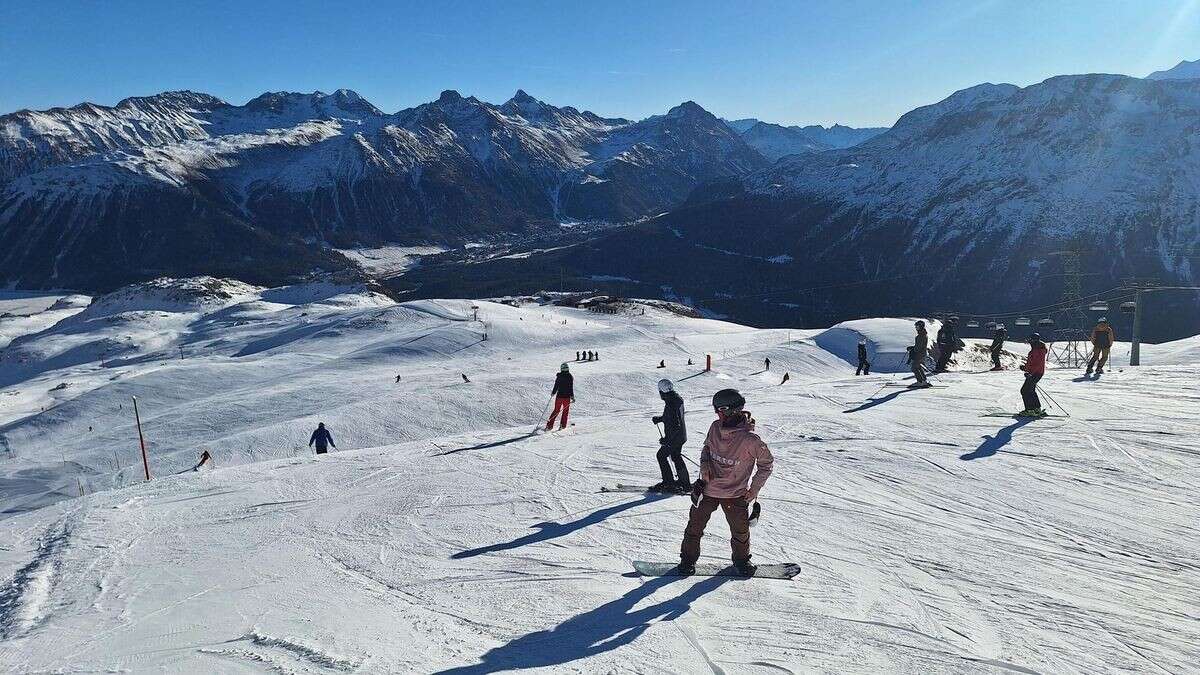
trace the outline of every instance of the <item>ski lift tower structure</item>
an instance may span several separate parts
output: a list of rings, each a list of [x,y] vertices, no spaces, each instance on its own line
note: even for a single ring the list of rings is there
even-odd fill
[[[1140,279],[1134,278],[1126,281],[1124,290],[1134,292],[1134,300],[1121,304],[1121,311],[1133,314],[1130,359],[1129,366],[1140,366],[1140,353],[1142,326],[1144,307],[1143,301],[1144,295],[1151,293],[1173,291],[1200,291],[1200,286],[1171,286],[1149,279]]]
[[[1082,294],[1082,279],[1083,275],[1081,260],[1084,246],[1076,244],[1067,249],[1052,252],[1047,255],[1061,257],[1063,261],[1063,289],[1057,313],[1060,317],[1050,345],[1050,356],[1059,367],[1077,368],[1086,363],[1089,355],[1090,345],[1086,328],[1087,319]]]

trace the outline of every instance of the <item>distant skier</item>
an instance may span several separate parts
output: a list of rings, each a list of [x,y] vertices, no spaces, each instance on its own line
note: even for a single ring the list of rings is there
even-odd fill
[[[399,374],[398,373],[395,377],[395,383],[399,383],[401,380],[401,375]]]
[[[660,360],[660,362],[657,367],[658,368],[665,368],[665,360]]]
[[[859,374],[869,375],[870,362],[867,359],[867,346],[865,340],[860,340],[857,347],[858,361],[858,366],[856,370],[856,376],[861,375]]]
[[[764,359],[764,369],[765,371],[769,371],[771,362],[769,358],[769,357],[765,358]]]
[[[925,360],[928,353],[928,337],[924,320],[918,320],[915,325],[917,331],[914,343],[911,347],[909,352],[911,367],[916,380],[910,387],[917,388],[930,386],[926,378],[925,369]]]
[[[576,352],[576,357],[575,361],[578,362],[581,360],[581,355],[579,351]]]
[[[326,454],[329,447],[337,448],[330,432],[325,426],[322,421],[310,436],[309,447],[316,445],[316,454]]]
[[[1000,361],[1000,357],[1007,337],[1007,332],[1005,326],[1001,324],[995,330],[990,348],[990,353],[993,364],[992,371],[999,371],[1004,369]]]
[[[464,373],[460,373],[462,379],[464,383],[469,383],[471,382],[468,377]]]
[[[690,365],[694,365],[692,360],[690,357],[687,362],[687,365],[692,366]]]
[[[568,423],[568,418],[571,404],[575,399],[573,391],[573,377],[569,371],[568,363],[561,363],[560,371],[556,376],[553,388],[551,393],[555,398],[554,408],[545,426],[545,430],[550,430],[553,426],[556,419],[561,411],[560,429],[564,429]]]
[[[595,351],[594,354],[594,358],[596,361],[600,360],[598,351]]]
[[[664,403],[663,415],[652,417],[654,424],[662,423],[664,427],[663,436],[660,440],[660,448],[656,456],[662,478],[661,482],[651,487],[650,491],[663,492],[677,492],[686,493],[692,488],[687,468],[682,457],[682,448],[686,441],[686,428],[684,416],[684,401],[674,390],[672,382],[668,379],[661,379],[658,383],[658,390]],[[668,459],[674,464],[676,477],[672,479],[672,474]]]
[[[1043,417],[1047,414],[1042,408],[1037,392],[1037,385],[1044,375],[1048,350],[1046,345],[1042,342],[1038,333],[1034,332],[1029,336],[1030,349],[1026,362],[1021,368],[1025,375],[1025,380],[1020,390],[1025,408],[1018,416],[1025,417]]]
[[[934,371],[939,374],[948,370],[949,361],[954,353],[959,347],[959,341],[956,334],[957,317],[951,317],[942,323],[937,334],[936,341],[938,349],[938,356]]]
[[[1094,367],[1097,375],[1101,375],[1109,357],[1110,350],[1115,340],[1115,334],[1105,317],[1101,317],[1092,332],[1090,339],[1093,347],[1093,351],[1088,364],[1085,375],[1091,375]]]
[[[788,382],[790,378],[790,374],[786,372],[785,373],[780,383],[780,385],[782,385]]]
[[[732,561],[738,573],[747,576],[753,575],[756,567],[751,561],[750,544],[750,508],[773,470],[774,460],[768,447],[754,431],[755,423],[749,412],[744,410],[745,400],[735,389],[723,389],[714,394],[712,404],[718,418],[710,425],[701,454],[700,480],[693,484],[693,503],[682,543],[679,570],[682,574],[693,574],[699,556],[701,539],[712,513],[719,507],[723,510],[731,533]]]

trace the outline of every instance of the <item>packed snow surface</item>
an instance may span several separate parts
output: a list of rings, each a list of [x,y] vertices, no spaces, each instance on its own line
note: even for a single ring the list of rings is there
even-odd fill
[[[1042,384],[1055,417],[1031,422],[983,415],[1019,409],[1020,372],[983,373],[970,358],[934,381],[945,387],[910,391],[900,373],[857,377],[834,343],[859,333],[886,351],[909,341],[910,321],[857,321],[837,334],[755,329],[658,310],[606,316],[565,308],[451,300],[397,304],[356,287],[306,286],[266,290],[192,279],[99,298],[88,311],[15,337],[0,361],[0,671],[405,672],[483,673],[501,671],[781,673],[785,672],[1186,672],[1200,662],[1199,470],[1200,442],[1196,387],[1200,339],[1143,348],[1143,367],[1127,368],[1118,356],[1099,380],[1052,369]],[[689,504],[685,498],[601,493],[600,486],[657,482],[656,380],[672,377],[688,406],[687,458],[697,460],[714,390],[732,385],[744,393],[776,460],[752,543],[757,563],[797,561],[804,571],[791,582],[724,578],[640,578],[631,572],[633,559],[675,561]],[[566,431],[538,434],[554,373],[565,360],[575,375],[577,400]],[[727,526],[717,514],[703,543],[707,561],[728,559]],[[305,445],[318,420],[328,424],[338,449],[317,458]],[[154,479],[144,482],[131,403],[136,394]],[[214,455],[217,468],[188,472],[203,449]],[[598,350],[600,361],[575,362],[577,350]]]

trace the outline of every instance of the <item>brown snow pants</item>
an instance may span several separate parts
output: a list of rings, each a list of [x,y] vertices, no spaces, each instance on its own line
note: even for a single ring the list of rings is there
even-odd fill
[[[750,548],[749,503],[743,498],[719,498],[703,496],[699,505],[692,507],[681,547],[681,563],[694,564],[700,555],[700,543],[706,526],[713,512],[720,506],[723,510],[731,532],[732,559],[734,563],[748,561],[751,557]]]

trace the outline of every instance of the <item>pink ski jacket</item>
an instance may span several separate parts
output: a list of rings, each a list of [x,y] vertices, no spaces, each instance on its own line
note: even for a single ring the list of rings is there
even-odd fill
[[[701,468],[709,476],[703,494],[716,498],[736,498],[744,496],[752,488],[756,493],[762,488],[773,469],[774,459],[767,446],[754,431],[754,420],[747,414],[747,422],[735,427],[723,427],[720,420],[715,420],[709,428],[701,454]]]

